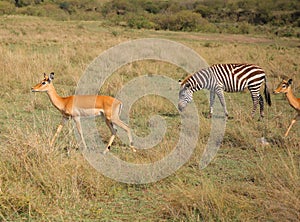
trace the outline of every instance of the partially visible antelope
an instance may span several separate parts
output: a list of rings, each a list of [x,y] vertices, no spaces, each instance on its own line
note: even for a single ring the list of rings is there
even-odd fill
[[[284,136],[287,137],[293,125],[296,121],[300,119],[300,98],[296,98],[293,93],[292,90],[291,86],[292,82],[292,79],[287,80],[289,81],[283,80],[281,82],[276,89],[275,89],[273,93],[275,94],[284,93],[290,105],[291,106],[297,111],[297,115],[293,118]]]
[[[48,77],[44,72],[44,79],[33,87],[31,88],[32,92],[47,92],[48,95],[52,103],[62,114],[62,120],[58,127],[56,132],[49,145],[52,146],[56,138],[59,134],[64,126],[65,122],[71,118],[75,121],[77,129],[80,135],[82,141],[85,147],[86,147],[85,141],[83,136],[82,131],[80,120],[81,117],[91,117],[103,115],[106,125],[108,126],[112,134],[106,147],[103,153],[107,153],[110,149],[116,134],[116,129],[114,128],[114,124],[122,128],[127,132],[131,148],[135,151],[132,140],[131,132],[129,127],[125,123],[120,120],[119,116],[121,111],[122,103],[115,98],[109,96],[97,95],[73,95],[66,97],[60,97],[57,93],[54,87],[52,82],[54,78],[54,73],[52,72]]]

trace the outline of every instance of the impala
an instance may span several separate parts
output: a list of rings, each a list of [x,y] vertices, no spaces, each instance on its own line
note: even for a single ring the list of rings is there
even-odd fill
[[[129,127],[125,123],[121,121],[119,117],[122,105],[121,101],[109,96],[97,95],[74,95],[66,97],[60,97],[57,93],[54,87],[52,82],[54,78],[54,73],[52,72],[48,77],[44,72],[44,78],[42,81],[31,88],[32,92],[47,92],[48,95],[52,103],[62,114],[62,120],[58,127],[56,132],[49,145],[52,146],[57,136],[58,136],[67,120],[72,119],[75,121],[77,129],[80,135],[82,141],[86,149],[86,144],[83,136],[82,131],[80,120],[81,117],[91,117],[103,115],[106,125],[108,126],[112,134],[106,147],[103,153],[107,153],[110,149],[116,134],[116,129],[114,128],[114,124],[122,128],[127,132],[131,148],[135,151],[132,140],[131,132]]]
[[[293,118],[285,134],[285,137],[289,135],[288,134],[294,123],[299,119],[300,119],[300,98],[296,98],[293,93],[292,90],[291,86],[292,82],[292,79],[287,80],[289,81],[283,80],[281,82],[275,90],[274,90],[273,94],[283,93],[285,94],[288,101],[291,106],[297,111],[297,115]]]

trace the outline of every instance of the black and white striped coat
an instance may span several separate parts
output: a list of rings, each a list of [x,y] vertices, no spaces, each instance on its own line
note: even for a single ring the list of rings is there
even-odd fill
[[[243,91],[246,87],[250,91],[253,103],[252,117],[253,117],[257,108],[258,102],[260,105],[260,114],[262,118],[264,115],[264,102],[262,97],[260,94],[260,89],[263,82],[265,82],[265,87],[264,92],[266,101],[270,106],[271,104],[270,94],[266,84],[266,78],[265,73],[263,69],[256,65],[250,64],[217,64],[201,70],[185,78],[181,83],[181,87],[179,93],[179,99],[178,108],[181,112],[186,107],[187,103],[191,102],[193,97],[192,97],[194,92],[202,89],[206,89],[210,90],[210,117],[213,112],[213,106],[216,93],[223,107],[225,115],[228,116],[228,113],[224,96],[224,92],[238,92]]]

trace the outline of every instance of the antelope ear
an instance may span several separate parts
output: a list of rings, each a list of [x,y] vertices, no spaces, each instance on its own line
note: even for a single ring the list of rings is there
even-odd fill
[[[292,83],[292,79],[289,79],[288,81],[288,85],[291,85]]]
[[[49,79],[51,82],[54,78],[54,72],[51,72],[49,78]]]

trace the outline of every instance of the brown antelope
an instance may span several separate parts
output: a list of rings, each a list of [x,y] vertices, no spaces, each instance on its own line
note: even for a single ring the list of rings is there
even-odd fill
[[[106,147],[104,154],[109,151],[114,139],[116,134],[116,129],[112,126],[114,124],[122,128],[127,132],[131,148],[135,151],[133,146],[131,132],[129,127],[123,122],[119,119],[119,115],[121,110],[122,105],[121,101],[109,96],[95,95],[74,95],[66,97],[60,97],[57,93],[54,87],[52,82],[54,78],[54,74],[53,72],[48,76],[44,73],[44,79],[38,84],[31,88],[32,92],[47,92],[48,95],[53,105],[61,112],[63,117],[61,123],[59,124],[56,132],[49,145],[52,146],[56,138],[62,130],[63,126],[67,120],[71,118],[75,121],[77,129],[80,135],[82,141],[85,147],[86,147],[85,141],[83,137],[81,125],[80,120],[81,117],[91,117],[96,116],[103,115],[105,120],[106,125],[108,126],[112,134]]]
[[[278,86],[273,92],[274,94],[283,93],[285,94],[290,105],[297,111],[297,115],[293,118],[285,134],[285,137],[289,135],[288,134],[293,125],[300,117],[300,98],[296,98],[293,93],[292,90],[291,86],[292,82],[292,79],[287,80],[289,81],[283,80],[282,80],[280,84]]]

